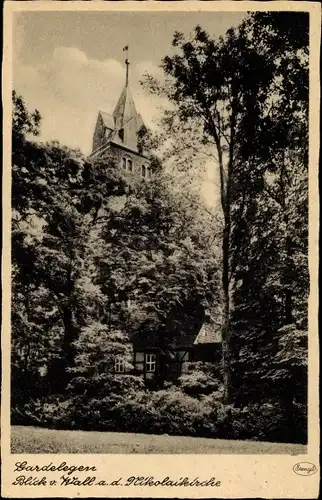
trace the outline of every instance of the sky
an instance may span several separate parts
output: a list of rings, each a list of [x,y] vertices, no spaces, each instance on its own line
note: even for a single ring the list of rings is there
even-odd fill
[[[147,126],[153,126],[159,115],[158,102],[143,89],[139,82],[145,72],[158,74],[161,58],[172,52],[171,43],[173,33],[178,30],[188,34],[198,23],[210,33],[217,35],[223,34],[230,27],[239,23],[245,13],[220,12],[130,12],[52,12],[22,12],[16,14],[13,32],[14,45],[13,62],[13,86],[17,92],[21,93],[29,108],[38,108],[43,118],[40,140],[49,140],[56,139],[71,147],[78,147],[86,154],[90,153],[94,127],[99,109],[109,112],[115,105],[125,81],[125,54],[122,50],[124,46],[129,45],[130,72],[130,84],[136,105]]]
[[[129,45],[130,75],[130,86],[138,112],[141,114],[146,125],[151,128],[155,127],[162,112],[162,103],[152,96],[139,84],[144,73],[163,75],[159,67],[163,57],[172,53],[171,41],[175,31],[180,31],[188,35],[197,24],[216,36],[222,35],[232,26],[237,26],[246,14],[242,12],[143,12],[89,12],[63,11],[29,12],[15,13],[13,29],[13,88],[22,95],[29,109],[38,109],[42,117],[40,141],[58,140],[63,144],[73,148],[78,148],[86,155],[91,152],[92,138],[99,109],[111,113],[125,83],[125,57],[124,46]],[[204,193],[206,198],[213,199],[213,169],[209,168],[206,175]]]

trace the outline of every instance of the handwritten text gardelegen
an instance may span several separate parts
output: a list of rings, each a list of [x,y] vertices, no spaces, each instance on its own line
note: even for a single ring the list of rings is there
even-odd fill
[[[154,487],[160,486],[177,487],[221,487],[221,481],[214,477],[209,478],[189,477],[180,477],[176,479],[167,476],[162,478],[156,478],[153,476],[131,476],[124,478],[120,477],[108,480],[99,477],[93,474],[97,472],[96,466],[70,465],[65,462],[56,465],[52,462],[43,466],[35,465],[31,465],[26,461],[21,462],[16,462],[14,472],[24,474],[17,475],[12,484],[15,486],[94,486],[111,486]],[[85,477],[80,477],[74,473],[83,473],[83,472],[91,474]],[[55,473],[57,474],[39,475],[34,475],[34,473],[46,473]]]

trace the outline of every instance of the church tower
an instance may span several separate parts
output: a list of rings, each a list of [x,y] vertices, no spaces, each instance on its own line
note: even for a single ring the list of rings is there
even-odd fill
[[[151,172],[148,158],[139,150],[138,145],[139,137],[146,133],[146,128],[140,114],[137,112],[129,85],[129,61],[127,57],[125,62],[126,66],[126,77],[125,86],[123,89],[112,114],[109,114],[103,111],[99,111],[93,137],[93,143],[92,152],[89,158],[113,158],[120,167],[127,172],[146,178],[151,177]],[[128,51],[128,46],[124,50]]]

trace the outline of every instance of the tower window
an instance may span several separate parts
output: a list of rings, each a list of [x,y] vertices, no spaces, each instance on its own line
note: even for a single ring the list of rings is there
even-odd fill
[[[141,173],[143,178],[150,179],[151,177],[151,170],[149,166],[150,165],[142,165]]]
[[[155,372],[156,370],[156,355],[154,354],[146,354],[146,372]]]
[[[128,158],[127,159],[127,171],[132,172],[133,172],[133,164],[132,159]]]
[[[125,129],[121,128],[118,133],[119,137],[123,142],[124,140],[124,130]]]
[[[121,165],[124,170],[128,172],[133,172],[133,162],[131,158],[127,157],[122,157]]]

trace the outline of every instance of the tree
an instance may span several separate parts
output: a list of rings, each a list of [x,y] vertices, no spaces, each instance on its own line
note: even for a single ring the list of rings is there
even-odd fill
[[[149,76],[145,82],[152,92],[168,97],[172,107],[165,115],[163,123],[169,133],[176,137],[167,154],[176,158],[179,169],[191,168],[198,153],[202,151],[203,155],[212,158],[218,170],[221,206],[223,217],[222,246],[222,282],[224,302],[223,352],[225,399],[227,403],[232,395],[231,368],[230,364],[237,339],[231,339],[232,331],[230,321],[236,305],[238,292],[234,291],[239,282],[239,270],[249,259],[247,246],[252,242],[254,249],[253,258],[263,263],[265,258],[261,250],[269,241],[270,249],[276,240],[271,238],[276,230],[282,237],[283,254],[287,263],[282,264],[284,278],[281,283],[287,305],[283,313],[290,317],[291,305],[291,285],[287,284],[286,276],[295,275],[295,267],[291,260],[292,248],[289,236],[285,237],[282,228],[289,224],[284,191],[288,169],[296,163],[306,162],[307,151],[300,144],[307,144],[306,118],[307,114],[307,28],[305,14],[292,14],[293,20],[303,33],[303,40],[299,42],[292,27],[285,31],[285,22],[289,27],[289,20],[286,13],[261,14],[257,13],[248,16],[239,27],[228,30],[225,36],[218,39],[211,38],[201,27],[197,26],[192,37],[187,39],[180,33],[175,33],[172,45],[176,51],[176,55],[164,57],[162,64],[167,80],[162,84]],[[268,210],[258,221],[258,226],[273,217],[273,223],[264,238],[253,228],[255,213],[268,204],[265,198],[270,197]],[[254,299],[265,284],[259,271],[259,281],[247,295],[249,301]],[[277,196],[281,205],[279,214],[273,206]],[[245,237],[244,224],[248,224],[250,229],[249,238]],[[241,253],[238,245],[242,237],[245,254]],[[300,126],[293,126],[297,120]]]
[[[239,151],[239,162],[234,190],[232,247],[233,265],[236,285],[233,292],[234,308],[232,316],[232,335],[234,339],[232,357],[234,375],[232,384],[236,402],[243,404],[260,400],[279,399],[287,407],[287,429],[294,429],[292,404],[294,400],[303,398],[298,391],[300,384],[293,382],[285,392],[282,383],[271,385],[272,370],[280,356],[281,336],[285,329],[291,327],[290,334],[301,331],[304,338],[307,327],[307,303],[309,288],[308,263],[308,60],[308,28],[306,16],[298,13],[294,18],[302,28],[303,36],[300,42],[291,30],[281,29],[284,14],[280,13],[273,16],[250,16],[249,25],[259,52],[274,65],[274,76],[265,106],[257,118],[256,134],[248,141],[246,136]],[[301,382],[305,388],[304,377],[300,377]],[[289,365],[290,374],[295,370]]]
[[[229,401],[230,375],[230,284],[231,277],[230,266],[230,248],[231,230],[232,188],[237,151],[237,141],[242,131],[249,104],[257,101],[259,92],[264,93],[271,77],[272,68],[248,45],[246,28],[230,29],[225,38],[211,39],[206,32],[197,26],[192,39],[187,41],[180,32],[174,35],[173,46],[180,52],[172,57],[164,57],[163,66],[165,74],[171,77],[172,81],[161,89],[174,105],[175,111],[168,113],[167,122],[180,122],[185,134],[195,130],[195,136],[215,158],[219,173],[221,206],[223,217],[222,246],[222,284],[224,300],[223,346],[223,353],[225,400]]]
[[[104,397],[120,385],[125,388],[127,383],[118,382],[120,375],[115,374],[115,362],[118,357],[122,358],[125,374],[133,369],[132,363],[133,357],[132,348],[128,334],[123,330],[112,329],[107,325],[97,322],[92,322],[91,324],[81,329],[80,335],[74,344],[75,353],[75,361],[74,366],[70,368],[72,379],[68,387],[76,394],[80,394],[88,398],[92,397],[96,399],[100,397]],[[141,383],[133,381],[133,375],[126,380],[135,384],[139,387]]]
[[[81,327],[89,321],[93,312],[89,306],[90,285],[91,280],[89,264],[91,262],[90,229],[95,222],[99,209],[106,204],[109,197],[124,195],[126,182],[107,162],[104,166],[88,162],[79,152],[62,146],[56,142],[41,144],[28,140],[27,134],[31,133],[38,134],[39,120],[39,112],[29,113],[21,97],[14,93],[12,170],[13,174],[12,199],[13,210],[12,231],[12,249],[14,269],[13,290],[14,303],[18,313],[13,313],[13,331],[18,345],[25,345],[24,353],[36,348],[31,327],[37,330],[39,339],[46,345],[46,337],[56,336],[57,340],[53,347],[55,354],[51,355],[51,351],[47,352],[47,366],[55,361],[54,371],[60,370],[62,377],[55,377],[59,383],[64,384],[63,374],[67,375],[67,369],[73,362],[73,343],[77,338]],[[37,323],[33,320],[35,308],[40,307]],[[50,319],[48,315],[46,301],[50,304]],[[41,304],[38,297],[42,297]]]
[[[22,366],[26,351],[34,359],[38,341],[44,348],[38,348],[39,359],[35,365],[36,371],[44,365],[53,390],[61,390],[69,380],[77,351],[79,358],[82,345],[77,342],[98,323],[112,336],[117,331],[133,332],[147,317],[155,317],[160,331],[160,342],[166,345],[168,337],[181,334],[180,328],[174,328],[174,313],[178,315],[190,304],[209,310],[216,301],[218,290],[216,272],[218,268],[213,237],[207,237],[207,231],[200,230],[200,224],[207,224],[206,215],[201,218],[192,200],[174,193],[167,185],[168,181],[158,161],[154,160],[154,180],[138,182],[121,170],[110,158],[88,161],[77,151],[72,151],[56,142],[41,144],[30,141],[22,134],[20,151],[13,149],[13,168],[15,175],[13,190],[13,205],[15,209],[13,252],[15,269],[13,293],[17,312],[12,316],[15,336],[14,351],[21,354],[17,365]]]

